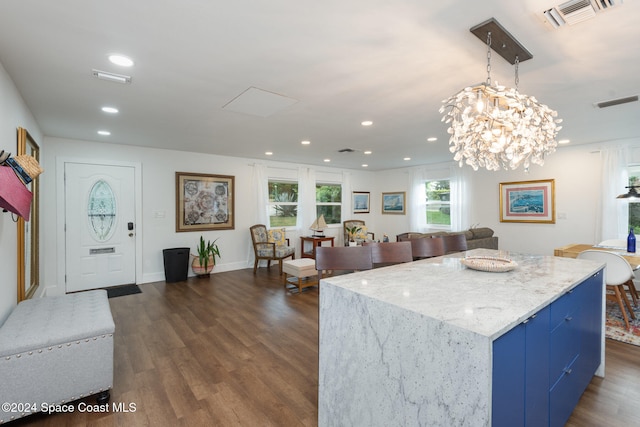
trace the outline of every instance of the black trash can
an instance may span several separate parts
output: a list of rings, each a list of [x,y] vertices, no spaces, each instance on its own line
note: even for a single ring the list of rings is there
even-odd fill
[[[163,250],[165,278],[166,282],[175,282],[187,280],[190,248],[172,248]]]

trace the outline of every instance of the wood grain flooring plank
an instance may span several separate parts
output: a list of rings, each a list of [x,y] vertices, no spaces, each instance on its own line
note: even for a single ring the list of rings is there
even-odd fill
[[[110,403],[122,406],[134,404],[135,412],[109,412],[105,414],[40,414],[10,423],[9,427],[24,426],[88,426],[92,427],[135,426],[241,426],[317,427],[318,367],[318,298],[320,290],[313,288],[298,295],[285,291],[276,265],[269,270],[261,267],[254,276],[252,268],[212,274],[208,279],[191,279],[175,283],[158,282],[140,285],[142,293],[109,299],[116,328],[114,339],[114,383]],[[640,426],[640,411],[636,410],[636,403],[640,401],[640,347],[606,340],[606,377],[593,379],[568,422],[568,427]],[[82,400],[95,403],[95,396]]]

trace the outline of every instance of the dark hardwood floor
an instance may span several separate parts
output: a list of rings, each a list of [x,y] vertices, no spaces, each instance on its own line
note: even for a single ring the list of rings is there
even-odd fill
[[[269,271],[262,267],[254,277],[251,269],[214,274],[207,279],[190,278],[187,282],[167,283],[161,282],[141,285],[142,293],[109,299],[116,325],[114,385],[108,412],[79,412],[80,403],[94,405],[94,397],[75,402],[74,413],[38,414],[13,422],[9,426],[311,426],[317,425],[318,348],[318,289],[311,288],[299,295],[285,292],[276,266]],[[607,340],[606,347],[607,368],[605,379],[594,378],[567,425],[572,426],[623,426],[640,425],[640,413],[635,406],[640,400],[640,347]],[[116,412],[113,405],[130,411]]]

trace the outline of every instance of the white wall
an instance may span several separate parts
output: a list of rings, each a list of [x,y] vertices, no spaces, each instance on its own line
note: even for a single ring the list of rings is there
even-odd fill
[[[252,194],[252,160],[182,152],[178,150],[162,150],[53,138],[43,138],[37,124],[5,70],[0,64],[0,149],[16,152],[16,127],[27,128],[41,148],[41,162],[45,171],[41,177],[41,285],[36,296],[40,296],[46,287],[49,294],[64,293],[64,284],[57,281],[61,260],[57,251],[56,167],[56,157],[142,163],[143,210],[142,215],[143,250],[142,255],[142,277],[136,278],[139,283],[164,280],[162,249],[181,246],[194,247],[201,233],[175,233],[175,171],[199,172],[232,175],[236,176],[236,219],[235,230],[202,233],[208,239],[219,238],[223,257],[216,271],[250,267],[250,239],[247,228],[256,222]],[[594,243],[599,236],[596,224],[597,208],[601,193],[600,184],[601,168],[596,146],[579,145],[563,147],[549,157],[543,167],[533,166],[528,174],[522,170],[493,172],[483,171],[472,172],[470,207],[470,223],[493,228],[500,239],[501,250],[551,255],[556,247],[571,243]],[[566,217],[553,224],[499,223],[499,182],[525,181],[538,179],[555,179],[557,213]],[[346,214],[344,219],[356,218],[365,220],[369,229],[380,239],[385,232],[393,240],[395,235],[409,230],[408,215],[381,215],[381,192],[409,191],[409,168],[377,172],[351,171],[353,191],[370,191],[371,213],[355,215]],[[0,324],[7,317],[17,300],[16,279],[16,227],[9,214],[0,214],[0,270],[3,274],[0,284]],[[336,243],[341,244],[342,226],[334,226],[325,232],[336,237]],[[322,176],[339,176],[343,171],[330,168],[316,168]],[[308,229],[287,234],[298,247],[300,234],[309,234]],[[293,169],[298,166],[265,161],[268,166]],[[633,146],[640,145],[639,140],[625,142]],[[640,161],[640,151],[635,149],[636,161]]]
[[[219,238],[218,242],[222,256],[213,273],[251,267],[252,251],[248,228],[256,223],[255,200],[252,180],[254,160],[169,150],[164,150],[54,138],[46,138],[47,151],[42,162],[49,179],[42,179],[42,230],[44,241],[42,248],[45,260],[41,277],[48,295],[64,293],[64,283],[58,283],[55,279],[63,268],[63,254],[58,253],[57,229],[60,221],[56,217],[56,204],[59,199],[55,182],[57,158],[86,160],[97,159],[102,161],[142,163],[142,224],[137,225],[138,235],[142,234],[142,277],[137,277],[137,283],[143,283],[164,280],[162,249],[176,247],[191,247],[193,252],[201,234],[207,239]],[[206,232],[175,232],[175,171],[231,175],[235,176],[235,229]],[[316,179],[341,181],[342,169],[316,168]],[[371,172],[350,171],[354,190],[358,190],[371,180]],[[269,169],[281,168],[296,176],[298,165],[264,162]],[[299,236],[311,234],[309,230],[304,229],[299,232],[288,232],[291,243],[299,247]],[[342,226],[332,226],[325,234],[336,236],[336,244],[341,244]],[[366,214],[357,216],[370,223],[371,216]]]
[[[596,220],[601,191],[600,177],[601,173],[600,157],[596,147],[588,145],[571,147],[563,147],[546,159],[544,166],[532,166],[527,174],[524,170],[491,172],[487,171],[477,172],[472,183],[472,202],[474,206],[471,222],[491,227],[499,237],[500,249],[511,251],[547,255],[553,255],[554,248],[572,243],[596,243]],[[508,223],[499,221],[499,183],[504,182],[516,182],[543,179],[555,179],[556,224],[523,223]],[[558,220],[558,216],[567,218]]]
[[[18,91],[1,64],[0,65],[0,149],[16,154],[17,146],[17,128],[22,127],[28,130],[31,135],[40,146],[42,154],[44,149],[40,130]],[[0,212],[0,273],[0,324],[2,324],[17,302],[17,227],[11,218],[11,214]],[[39,288],[38,293],[43,290]]]
[[[607,144],[564,146],[548,157],[542,167],[533,165],[528,173],[521,168],[514,171],[503,171],[493,172],[482,170],[472,172],[468,188],[470,192],[470,223],[492,228],[499,239],[499,245],[501,249],[518,252],[547,255],[553,255],[554,248],[572,243],[598,243],[600,235],[596,222],[598,205],[601,197],[601,168],[599,150],[601,146],[617,144],[640,145],[640,139]],[[499,218],[499,184],[505,182],[515,182],[542,179],[555,179],[555,191],[556,214],[565,218],[556,220],[556,224],[518,223],[500,223]],[[409,191],[408,169],[384,171],[376,174],[376,194],[379,199],[381,192],[394,191]],[[393,241],[394,235],[409,231],[408,216],[379,215],[376,221],[377,229],[387,233]],[[640,154],[635,149],[634,159],[640,162]],[[609,203],[617,203],[614,199]],[[380,212],[379,206],[375,212]],[[620,193],[626,192],[621,188]]]

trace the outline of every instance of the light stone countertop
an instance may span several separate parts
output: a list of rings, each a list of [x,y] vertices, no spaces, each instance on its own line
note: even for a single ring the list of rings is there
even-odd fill
[[[321,281],[359,294],[421,314],[494,340],[598,271],[604,264],[593,261],[557,257],[512,253],[508,256],[518,264],[514,270],[500,273],[471,270],[460,263],[460,258],[466,256],[505,256],[503,251],[484,249],[476,249],[461,253],[345,275],[326,278]]]

